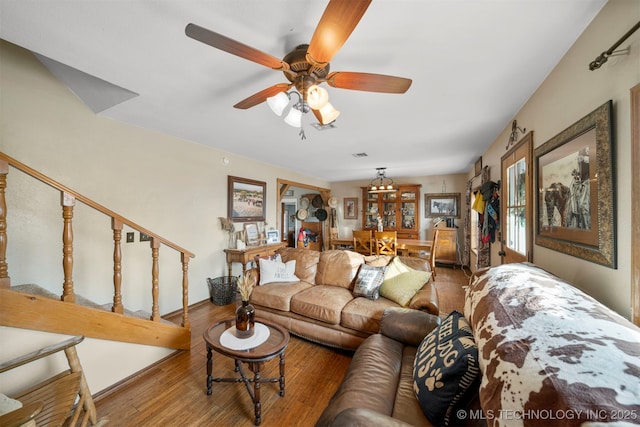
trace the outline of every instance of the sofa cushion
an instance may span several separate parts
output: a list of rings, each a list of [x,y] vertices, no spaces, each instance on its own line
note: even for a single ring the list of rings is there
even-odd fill
[[[299,281],[298,277],[294,274],[295,272],[296,260],[292,260],[285,263],[275,260],[263,259],[259,261],[260,277],[259,285],[275,282],[295,282]]]
[[[389,255],[372,255],[370,256],[365,256],[364,259],[366,264],[374,266],[387,266],[389,263],[394,257]]]
[[[382,285],[384,278],[384,273],[387,267],[376,267],[365,264],[362,264],[359,269],[356,278],[353,290],[354,297],[364,297],[373,300],[377,300],[379,297],[379,290]]]
[[[296,260],[296,264],[295,275],[301,280],[315,285],[315,281],[320,253],[320,252],[313,250],[304,250],[296,248],[287,248],[279,248],[278,252],[281,256],[284,263],[291,260]]]
[[[413,297],[431,277],[431,272],[416,270],[407,266],[397,257],[392,260],[387,268],[383,284],[380,290],[380,295],[395,302],[404,307],[407,307]]]
[[[351,289],[360,265],[364,263],[364,255],[352,251],[336,250],[328,250],[320,253],[315,283],[318,285],[328,285],[341,287]]]
[[[425,416],[413,389],[413,367],[417,349],[416,347],[409,346],[405,346],[403,350],[400,375],[400,379],[396,393],[395,401],[392,416],[414,426],[425,425]]]
[[[421,343],[416,354],[413,371],[414,383],[414,390],[426,417],[435,425],[447,425],[452,415],[452,410],[467,395],[472,391],[480,372],[478,361],[478,349],[473,339],[472,331],[463,315],[454,311],[445,318],[440,325],[428,334]]]
[[[388,416],[392,414],[400,374],[402,355],[404,346],[397,341],[379,334],[369,337],[362,343],[355,353],[343,380],[327,407],[316,423],[317,426],[330,426],[337,415],[344,410],[353,407],[369,409]]]
[[[315,286],[298,293],[291,298],[291,311],[300,315],[332,324],[339,324],[341,320],[341,313],[344,306],[353,299],[353,295],[349,289],[336,286],[315,285]]]
[[[385,298],[379,298],[376,302],[365,298],[359,297],[352,300],[342,308],[341,326],[360,331],[371,333],[377,333],[380,329],[380,324],[384,311],[389,307],[398,307],[398,304]]]
[[[291,298],[298,293],[313,286],[307,282],[299,281],[298,282],[286,283],[280,283],[276,282],[261,286],[254,287],[250,299],[251,303],[287,312],[290,311],[291,303]]]

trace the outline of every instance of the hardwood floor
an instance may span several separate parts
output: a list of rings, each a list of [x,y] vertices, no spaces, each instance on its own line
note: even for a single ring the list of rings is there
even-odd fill
[[[192,336],[191,351],[182,351],[160,363],[110,393],[97,397],[96,404],[99,419],[107,419],[109,426],[249,426],[254,422],[253,405],[245,387],[236,383],[214,383],[212,396],[206,396],[206,350],[202,335],[207,326],[218,320],[233,316],[235,305],[217,306],[206,301],[190,310]],[[280,398],[278,384],[262,384],[262,426],[313,426],[342,380],[350,362],[352,353],[321,346],[292,336],[286,352],[286,395]],[[460,269],[438,267],[435,283],[438,289],[441,314],[447,314],[453,310],[463,311],[464,287],[469,279]],[[213,376],[235,376],[232,360],[214,352]],[[278,358],[265,363],[262,374],[264,378],[278,376]]]

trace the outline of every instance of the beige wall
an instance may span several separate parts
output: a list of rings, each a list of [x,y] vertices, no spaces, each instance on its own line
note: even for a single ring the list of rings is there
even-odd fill
[[[636,31],[620,48],[631,46],[629,55],[613,57],[597,71],[590,71],[587,66],[593,59],[612,45],[640,19],[640,3],[636,0],[613,0],[608,2],[552,72],[514,118],[521,127],[534,131],[534,147],[538,147],[610,99],[614,105],[614,166],[617,194],[617,241],[618,269],[611,269],[539,246],[534,246],[533,262],[574,284],[624,316],[630,319],[631,249],[630,231],[631,217],[631,180],[630,89],[640,82],[640,31]],[[483,163],[490,166],[492,179],[500,179],[500,158],[504,154],[511,127],[509,122],[503,131],[483,156]],[[500,264],[499,245],[493,244],[491,254],[492,265]]]

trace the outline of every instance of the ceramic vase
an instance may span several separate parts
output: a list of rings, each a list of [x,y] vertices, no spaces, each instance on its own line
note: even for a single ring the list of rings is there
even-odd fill
[[[255,310],[253,306],[247,301],[243,300],[241,305],[236,309],[236,332],[238,338],[248,338],[254,335],[255,327]]]

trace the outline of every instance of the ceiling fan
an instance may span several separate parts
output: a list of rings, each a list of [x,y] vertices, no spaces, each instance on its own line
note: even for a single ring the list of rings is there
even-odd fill
[[[280,59],[215,32],[191,23],[186,26],[185,31],[187,36],[208,45],[275,70],[282,71],[289,83],[280,83],[258,92],[235,104],[234,108],[245,109],[253,107],[295,86],[302,97],[303,103],[308,105],[323,126],[333,121],[336,117],[323,115],[322,107],[328,99],[327,91],[317,85],[325,82],[334,88],[386,93],[406,93],[413,80],[405,78],[378,74],[355,72],[329,72],[331,60],[345,42],[357,25],[369,6],[372,0],[330,0],[317,26],[309,44],[300,45]]]

